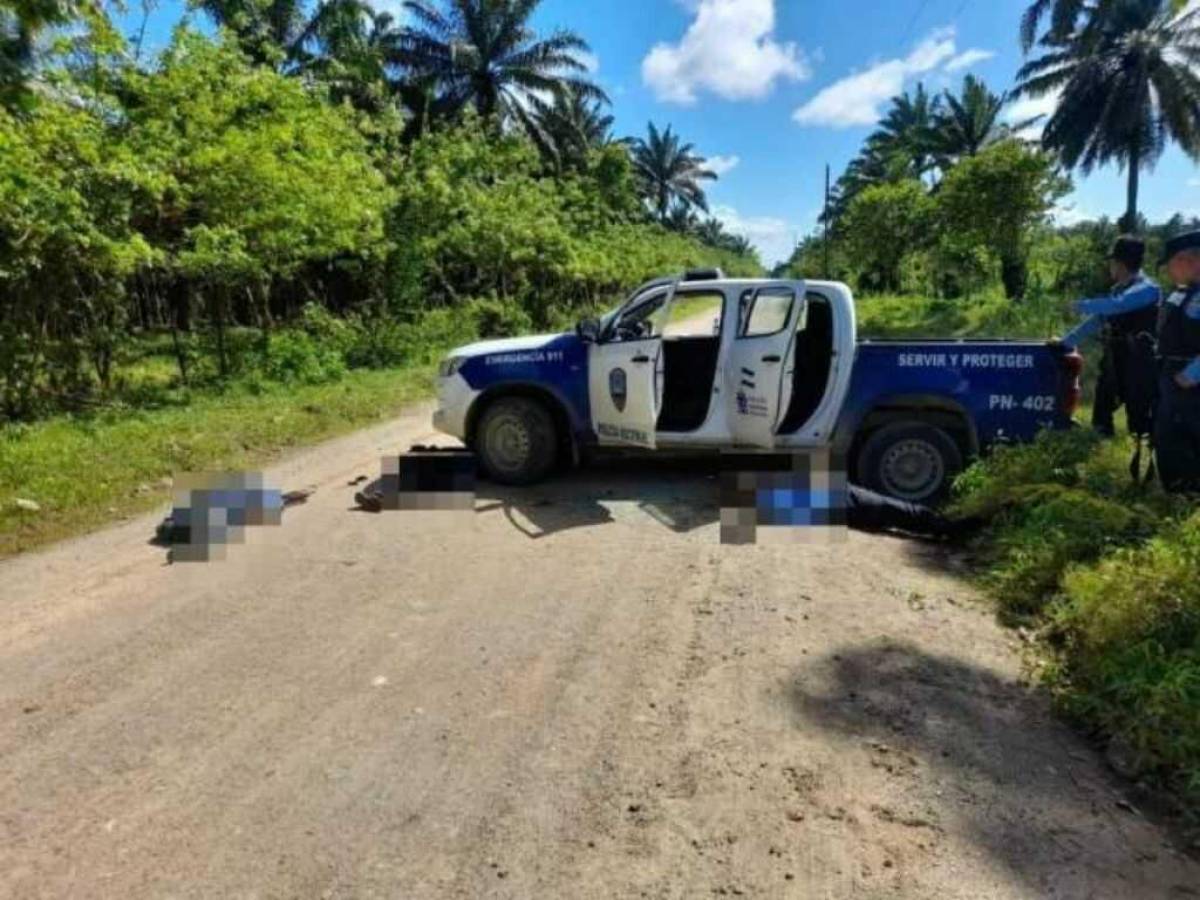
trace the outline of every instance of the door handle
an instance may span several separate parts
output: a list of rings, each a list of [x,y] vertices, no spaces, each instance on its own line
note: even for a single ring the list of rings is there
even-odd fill
[[[640,355],[632,358],[630,362],[641,364],[647,363],[651,361],[649,357],[644,355]]]
[[[778,355],[769,355],[762,357],[762,362],[767,363],[777,363],[781,362],[781,357]]]

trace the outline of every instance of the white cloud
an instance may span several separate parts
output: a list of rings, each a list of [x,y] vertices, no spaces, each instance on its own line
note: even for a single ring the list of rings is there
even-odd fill
[[[1190,178],[1187,183],[1189,187],[1200,187],[1200,178]]]
[[[723,176],[737,167],[740,163],[740,158],[736,155],[722,156],[718,155],[707,158],[705,162],[705,168],[713,172],[719,177]]]
[[[823,89],[807,103],[795,111],[793,119],[803,125],[827,126],[837,128],[872,125],[882,118],[884,105],[893,97],[901,93],[907,83],[915,77],[940,70],[957,58],[956,31],[952,27],[935,31],[922,41],[907,57],[879,62],[864,70],[842,79]]]
[[[1074,204],[1061,204],[1051,211],[1051,217],[1056,224],[1063,227],[1068,227],[1097,218]]]
[[[782,219],[771,217],[744,217],[733,207],[722,205],[715,205],[712,211],[713,216],[720,220],[728,232],[746,237],[757,249],[763,263],[769,267],[789,258],[795,245],[796,227]]]
[[[978,49],[969,49],[950,60],[944,67],[945,73],[952,73],[971,68],[979,63],[995,58],[995,52]]]
[[[1006,107],[1004,113],[1004,121],[1012,126],[1039,117],[1043,117],[1018,133],[1021,137],[1032,140],[1041,138],[1046,122],[1056,109],[1060,95],[1060,91],[1053,91],[1040,97],[1023,96]]]
[[[585,66],[587,73],[594,75],[599,72],[600,66],[600,59],[597,54],[590,52],[585,52],[575,51],[573,55],[580,62]]]
[[[696,102],[700,91],[705,90],[727,100],[759,99],[768,95],[778,80],[804,80],[811,76],[809,61],[794,42],[780,43],[774,39],[775,17],[774,0],[694,0],[695,18],[678,44],[660,43],[652,48],[641,64],[643,81],[661,101],[688,105]]]

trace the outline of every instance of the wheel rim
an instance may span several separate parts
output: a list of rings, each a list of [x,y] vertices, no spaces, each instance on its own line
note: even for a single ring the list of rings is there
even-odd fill
[[[920,501],[932,496],[941,484],[945,476],[945,465],[941,453],[931,444],[922,440],[911,439],[899,442],[888,449],[882,460],[880,468],[881,480],[887,492],[899,498],[910,501]]]
[[[499,414],[490,421],[484,437],[485,451],[490,462],[495,469],[509,473],[521,471],[528,463],[532,448],[531,437],[523,422],[516,416],[505,414]]]

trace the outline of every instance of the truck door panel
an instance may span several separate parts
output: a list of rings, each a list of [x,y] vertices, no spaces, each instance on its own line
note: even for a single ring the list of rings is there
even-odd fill
[[[726,393],[732,442],[736,445],[772,449],[776,443],[776,433],[790,402],[793,373],[793,352],[797,323],[805,308],[805,294],[802,282],[768,282],[762,286],[746,290],[738,299],[737,327],[726,371]]]
[[[593,424],[599,443],[604,446],[630,446],[655,449],[655,435],[664,389],[664,359],[662,330],[672,304],[675,290],[673,286],[636,301],[621,314],[611,330],[602,340],[589,346],[589,395]]]

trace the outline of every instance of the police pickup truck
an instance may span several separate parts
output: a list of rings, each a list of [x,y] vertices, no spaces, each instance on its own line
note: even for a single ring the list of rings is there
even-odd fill
[[[559,462],[578,461],[589,447],[617,447],[683,451],[831,449],[845,456],[851,479],[887,495],[916,502],[937,499],[968,460],[1000,441],[1029,441],[1043,428],[1066,428],[1079,401],[1082,358],[1060,343],[993,340],[859,341],[853,296],[843,283],[729,279],[716,269],[646,283],[604,318],[581,321],[574,333],[480,342],[454,350],[440,365],[435,427],[473,448],[486,474],[502,484],[529,484],[543,479]]]

